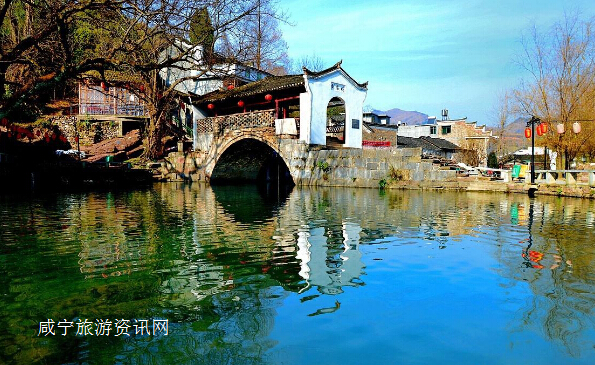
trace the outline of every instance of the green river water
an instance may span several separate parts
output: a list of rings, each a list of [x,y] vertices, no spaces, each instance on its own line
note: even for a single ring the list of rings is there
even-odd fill
[[[479,364],[595,364],[595,202],[588,200],[491,194],[332,188],[295,188],[284,196],[253,186],[178,185],[169,183],[138,191],[0,196],[0,364]],[[116,322],[131,326],[117,337]],[[167,332],[155,331],[154,324],[167,323]],[[88,332],[77,333],[85,319],[89,323]],[[46,331],[53,320],[53,333]]]

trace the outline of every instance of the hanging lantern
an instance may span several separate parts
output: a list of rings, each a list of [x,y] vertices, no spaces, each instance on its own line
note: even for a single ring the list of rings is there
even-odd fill
[[[524,133],[526,138],[531,138],[531,129],[528,127],[525,128],[525,133]]]
[[[129,100],[131,101],[129,102],[134,102],[135,100],[135,95],[133,94],[131,94]]]
[[[573,131],[576,135],[577,134],[581,132],[581,126],[579,122],[574,122],[573,125]]]
[[[563,123],[558,123],[556,127],[556,130],[558,134],[563,134],[565,131],[565,127]]]
[[[75,142],[78,143],[79,143],[79,136],[76,136],[75,138]]]
[[[140,89],[139,87],[141,93],[144,93],[145,89],[145,86],[144,85],[140,85]]]
[[[8,120],[6,118],[2,118],[1,123],[1,125],[6,126],[8,124]]]
[[[37,137],[40,137],[41,135],[41,131],[39,130],[37,130],[35,134],[36,134]]]
[[[541,124],[542,134],[546,134],[548,131],[548,125],[547,123],[543,123]]]
[[[12,133],[9,131],[7,134],[8,138],[12,138]]]
[[[274,97],[270,94],[266,94],[265,96],[265,100],[267,101],[271,101],[273,98]]]
[[[208,109],[213,110],[215,107],[215,105],[211,103],[210,102],[207,106]]]
[[[538,126],[536,128],[536,132],[538,136],[542,136],[543,135],[542,128],[542,124],[538,124]]]
[[[232,85],[228,85],[227,88],[229,90],[230,90],[234,89],[234,85],[230,84]]]
[[[105,91],[107,91],[108,88],[105,82],[101,82],[101,88]]]
[[[241,101],[238,101],[237,105],[240,107],[244,107],[245,104],[244,101],[240,100]]]

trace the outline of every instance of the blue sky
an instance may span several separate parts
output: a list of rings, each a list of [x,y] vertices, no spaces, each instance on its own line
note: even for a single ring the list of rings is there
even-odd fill
[[[580,11],[584,18],[595,16],[595,1],[553,1],[549,0],[501,1],[411,1],[292,0],[280,2],[280,6],[288,12],[293,26],[283,25],[282,30],[292,58],[315,54],[324,60],[327,67],[343,58],[343,68],[359,82],[370,81],[366,103],[377,109],[385,110],[395,107],[406,110],[416,110],[431,115],[439,115],[442,108],[449,109],[451,117],[467,117],[480,123],[493,124],[498,96],[506,90],[515,87],[524,73],[514,62],[522,48],[520,42],[522,34],[534,24],[539,28],[546,29],[564,17],[564,12]]]

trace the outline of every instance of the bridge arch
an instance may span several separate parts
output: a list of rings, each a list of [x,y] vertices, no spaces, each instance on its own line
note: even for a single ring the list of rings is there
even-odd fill
[[[223,144],[215,145],[208,155],[213,156],[205,171],[211,183],[228,183],[252,181],[262,183],[278,181],[285,185],[295,185],[285,158],[280,153],[276,138],[268,138],[243,132],[241,135],[230,138],[223,138]]]

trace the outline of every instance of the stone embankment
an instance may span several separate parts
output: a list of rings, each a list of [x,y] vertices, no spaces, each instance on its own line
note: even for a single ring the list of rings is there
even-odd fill
[[[420,148],[404,149],[355,149],[347,148],[330,150],[311,146],[292,140],[280,140],[278,147],[279,154],[283,158],[296,185],[317,186],[369,187],[376,188],[386,186],[392,181],[413,181],[417,182],[428,181],[436,182],[449,181],[456,181],[456,172],[449,170],[441,170],[429,162],[421,162],[421,152]],[[207,167],[211,161],[209,155],[202,151],[186,153],[177,152],[169,155],[159,169],[162,179],[172,181],[201,181],[208,182],[210,178]],[[253,169],[253,166],[245,166],[246,169]]]
[[[501,181],[492,181],[482,176],[470,177],[457,177],[456,172],[452,170],[443,170],[430,162],[422,161],[420,149],[339,149],[331,150],[307,145],[288,140],[281,140],[278,146],[278,151],[285,162],[296,185],[309,186],[332,186],[398,189],[442,190],[478,192],[517,193],[528,194],[530,185],[523,182],[506,183]],[[169,155],[164,162],[159,165],[158,176],[161,180],[172,181],[192,181],[209,182],[209,176],[205,166],[212,162],[207,152],[202,151],[185,153],[177,152]],[[584,185],[569,186],[559,185],[538,184],[534,194],[588,198],[595,198],[595,188]]]

